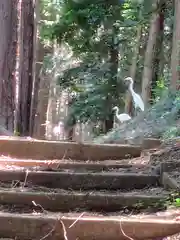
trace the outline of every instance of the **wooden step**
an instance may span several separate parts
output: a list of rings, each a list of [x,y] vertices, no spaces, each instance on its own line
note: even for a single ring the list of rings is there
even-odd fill
[[[40,239],[53,240],[66,239],[71,240],[75,239],[86,240],[98,239],[109,240],[125,240],[129,238],[143,240],[150,239],[161,238],[178,233],[180,228],[180,222],[172,220],[165,220],[154,218],[132,218],[113,217],[83,216],[78,218],[78,215],[72,217],[72,214],[68,214],[44,215],[20,214],[0,213],[0,236],[3,237],[15,238],[24,240],[31,239]]]
[[[121,208],[135,207],[141,204],[142,208],[153,206],[159,202],[167,199],[168,194],[153,194],[154,189],[149,188],[149,193],[138,192],[134,191],[126,192],[120,192],[116,191],[112,192],[86,191],[68,191],[57,189],[53,189],[49,192],[48,189],[40,188],[26,188],[22,187],[20,188],[0,188],[0,204],[9,204],[24,205],[32,207],[34,206],[33,202],[34,202],[43,206],[43,209],[53,211],[72,211],[77,209],[81,210],[85,209],[88,211],[100,211],[98,212],[106,211],[110,212],[119,211],[123,209]]]
[[[0,159],[0,169],[5,169],[19,167],[26,168],[30,168],[49,169],[59,170],[64,169],[84,170],[91,171],[107,171],[108,169],[121,168],[134,168],[141,169],[145,167],[147,165],[144,163],[140,163],[140,160],[139,162],[137,157],[134,161],[130,159],[114,160],[94,161],[74,161],[65,159],[61,160],[39,160],[25,159],[21,159],[6,157],[1,156]]]
[[[30,171],[14,170],[16,171],[10,170],[6,170],[4,171],[0,171],[0,181],[5,182],[9,181],[18,180],[24,182],[30,182],[34,185],[38,185],[45,186],[51,188],[71,189],[76,190],[96,190],[105,189],[109,190],[124,189],[128,190],[133,189],[139,189],[144,188],[148,186],[157,186],[159,183],[159,176],[157,175],[137,173],[105,172],[99,172],[95,173],[89,172],[64,172],[42,171]]]
[[[26,139],[22,138],[22,139],[9,138],[5,139],[6,138],[0,138],[0,154],[2,155],[19,158],[36,159],[58,159],[89,160],[94,161],[99,160],[99,161],[103,160],[112,159],[112,160],[128,158],[133,157],[139,157],[141,153],[141,147],[137,146],[124,145],[110,144],[83,144],[68,142],[46,141],[40,140]]]

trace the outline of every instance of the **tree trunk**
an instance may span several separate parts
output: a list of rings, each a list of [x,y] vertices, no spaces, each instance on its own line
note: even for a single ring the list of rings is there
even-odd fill
[[[0,20],[1,24],[0,45],[0,123],[4,125],[7,129],[9,128],[13,129],[13,123],[14,105],[15,75],[16,59],[17,37],[18,10],[18,0],[0,0]]]
[[[36,53],[35,60],[35,67],[34,65],[35,71],[33,85],[33,94],[31,108],[31,134],[33,134],[33,137],[40,139],[45,139],[46,131],[47,110],[48,106],[49,93],[50,85],[50,81],[52,80],[52,76],[46,72],[42,71],[44,58],[46,56],[49,54],[53,54],[53,48],[52,46],[48,47],[45,48],[44,44],[41,42],[39,30],[40,30],[40,20],[46,20],[46,18],[41,8],[40,3],[38,0],[36,0],[36,6],[35,10],[36,14],[36,24],[37,32],[36,37],[34,40],[36,43],[34,49]]]
[[[44,56],[39,59],[38,52],[39,54],[38,50],[40,46],[39,26],[40,16],[40,6],[39,0],[34,0],[34,9],[36,17],[34,20],[34,30],[33,49],[34,53],[33,54],[33,68],[32,72],[33,76],[32,75],[33,81],[32,98],[31,102],[30,117],[30,124],[29,129],[31,137],[33,134],[33,129],[35,125],[35,116],[37,108],[38,100],[38,96],[40,80],[39,74],[42,66],[43,58]]]
[[[29,135],[30,125],[30,111],[32,95],[33,77],[32,70],[33,72],[33,51],[34,29],[34,1],[32,0],[25,0],[27,1],[22,1],[21,12],[21,35],[20,58],[20,111],[19,118],[17,123],[16,130],[17,131],[22,135],[28,136]]]
[[[109,82],[109,90],[107,98],[107,108],[108,112],[107,117],[105,120],[105,131],[107,132],[113,128],[114,120],[112,109],[114,101],[114,100],[111,95],[112,94],[115,98],[117,100],[119,96],[119,91],[120,91],[117,86],[118,86],[117,78],[118,68],[118,60],[119,62],[118,55],[119,55],[118,48],[114,43],[115,42],[114,39],[116,36],[116,29],[112,27],[112,40],[110,44],[109,51],[109,55],[110,71],[111,77],[110,75]]]
[[[105,133],[106,133],[112,129],[113,128],[113,124],[114,120],[113,114],[111,114],[110,116],[109,114],[109,119],[106,119],[105,122]]]
[[[175,0],[175,16],[174,20],[173,37],[173,43],[171,59],[171,72],[172,74],[170,84],[173,89],[180,89],[180,83],[179,85],[180,75],[180,43],[179,45],[180,37],[180,23],[179,19],[180,13],[180,2],[179,0]]]
[[[156,12],[154,12],[151,19],[150,26],[148,42],[147,44],[145,56],[144,67],[142,78],[142,96],[145,106],[147,106],[151,97],[151,90],[153,71],[152,72],[153,65],[154,53],[155,45],[156,43],[159,24],[159,14]],[[153,8],[156,8],[158,1],[159,0],[155,0],[153,4]]]
[[[130,76],[135,80],[137,64],[138,57],[140,44],[141,34],[142,27],[143,26],[139,25],[137,30],[136,43],[134,47],[134,53],[132,61],[132,64],[130,70]],[[130,93],[129,94],[129,90],[128,93],[126,95],[125,108],[125,112],[131,116],[133,116],[133,106],[132,97]]]
[[[158,17],[157,24],[157,37],[154,52],[153,66],[152,70],[153,74],[152,75],[151,94],[151,103],[153,103],[156,96],[155,95],[154,89],[155,89],[157,85],[157,81],[159,80],[163,73],[163,55],[164,51],[163,47],[164,31],[164,16],[166,4],[165,5],[165,0],[160,0],[159,5]]]
[[[34,126],[35,124],[33,135],[34,138],[43,139],[45,139],[46,127],[46,118],[48,103],[49,96],[50,80],[51,80],[50,76],[41,75],[40,77],[39,75],[40,82],[40,86],[38,96],[38,100],[37,109],[35,117]]]
[[[21,38],[22,40],[21,33],[21,0],[19,0],[18,3],[18,29],[18,33],[16,54],[16,66],[15,73],[16,79],[15,83],[16,83],[15,93],[14,100],[15,104],[14,111],[14,133],[15,135],[19,135],[20,134],[19,131],[21,124],[21,120],[20,122],[21,117],[20,112],[20,85],[21,81],[20,76],[21,69],[20,58],[20,52]]]
[[[43,44],[39,41],[38,45],[36,73],[36,78],[38,78],[39,79],[35,81],[38,82],[39,82],[39,90],[37,98],[37,104],[35,117],[34,122],[33,137],[40,139],[45,139],[46,127],[45,123],[46,123],[47,112],[49,95],[50,83],[52,75],[39,71],[41,69],[44,57],[45,56],[48,54],[52,54],[53,48],[48,48],[46,49]]]

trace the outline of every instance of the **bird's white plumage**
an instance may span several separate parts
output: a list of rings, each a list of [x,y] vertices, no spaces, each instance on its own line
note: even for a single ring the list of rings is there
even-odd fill
[[[131,119],[131,117],[127,114],[126,113],[118,114],[119,110],[120,109],[116,106],[112,109],[116,111],[116,116],[118,120],[122,123]]]
[[[144,111],[144,103],[140,95],[135,92],[133,88],[133,84],[134,82],[132,78],[130,77],[128,77],[123,80],[128,81],[130,82],[129,86],[129,90],[132,96],[135,107],[135,109],[139,109],[138,108],[142,111]]]

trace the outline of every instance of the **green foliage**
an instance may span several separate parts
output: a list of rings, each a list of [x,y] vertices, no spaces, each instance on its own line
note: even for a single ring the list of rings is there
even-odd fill
[[[60,1],[52,0],[54,1],[46,0],[41,0],[40,3],[40,8],[41,24],[40,33],[41,41],[47,44],[48,44],[49,41],[51,41],[51,37],[53,33],[53,26],[57,19],[60,14],[61,10],[61,6]]]
[[[170,127],[163,135],[162,138],[163,140],[172,139],[176,137],[180,136],[180,127],[178,127],[172,126],[174,127]]]
[[[166,93],[168,88],[165,84],[165,81],[162,77],[157,81],[156,85],[157,84],[155,88],[152,90],[155,96],[154,103],[158,102],[162,97],[165,91]]]
[[[176,198],[175,201],[175,203],[174,203],[176,207],[180,207],[180,198]]]
[[[70,112],[67,121],[67,125],[73,125],[75,121],[85,122],[89,120],[95,122],[108,120],[112,114],[112,108],[115,104],[121,107],[124,105],[124,95],[125,89],[122,82],[124,77],[129,75],[129,70],[132,63],[132,59],[133,49],[136,43],[137,28],[142,25],[142,35],[139,54],[137,61],[138,68],[136,76],[136,83],[141,84],[141,77],[144,61],[144,52],[146,45],[148,34],[150,17],[153,11],[157,11],[160,6],[154,9],[153,1],[141,0],[113,1],[105,0],[66,0],[58,1],[42,0],[43,5],[42,10],[43,19],[41,30],[41,37],[43,41],[49,41],[56,40],[60,45],[65,43],[68,44],[79,63],[67,67],[62,69],[57,77],[57,81],[62,89],[67,89],[71,92],[75,93],[75,98],[70,107]],[[167,9],[165,13],[165,23],[167,27],[165,32],[164,45],[164,55],[168,57],[164,61],[164,70],[168,76],[169,70],[169,57],[171,50],[170,42],[169,40],[172,34],[172,4],[169,8],[169,1],[167,1]],[[162,99],[167,90],[166,83],[167,78],[164,73],[162,77],[158,82],[155,90],[155,103]],[[160,111],[152,111],[150,118],[159,117],[165,119],[170,112],[172,105],[171,99],[163,105],[164,114]],[[120,52],[120,56],[116,55]]]
[[[42,71],[51,72],[52,72],[53,66],[53,58],[52,54],[47,54],[49,55],[44,56],[43,63]]]
[[[71,73],[74,77],[76,76],[77,81],[79,84],[79,91],[77,93],[76,98],[70,107],[70,112],[69,117],[70,119],[67,119],[67,124],[72,123],[71,119],[77,118],[76,121],[80,120],[82,122],[86,122],[90,120],[93,122],[102,121],[108,118],[109,113],[109,109],[107,108],[109,99],[108,100],[108,96],[110,92],[116,92],[118,87],[122,92],[124,89],[122,85],[121,79],[114,85],[109,85],[109,74],[107,70],[104,69],[109,68],[107,63],[102,64],[97,64],[91,65],[91,67],[83,65],[82,70],[84,66],[84,72],[80,71],[79,73],[75,67],[73,70],[66,72],[66,78],[72,78]],[[122,94],[118,93],[118,97],[111,96],[111,105],[122,105]],[[72,81],[68,81],[68,83],[71,83],[71,89],[73,90],[73,86],[74,80]],[[61,84],[62,84],[63,79],[58,78]],[[66,87],[70,87],[70,85],[66,85]],[[81,78],[82,75],[82,80]]]
[[[90,1],[84,1],[81,3],[77,3],[71,0],[63,1],[62,8],[62,14],[58,22],[54,24],[53,29],[53,38],[56,38],[59,43],[66,42],[71,46],[73,51],[75,54],[88,53],[89,51],[94,52],[98,51],[99,47],[101,47],[101,42],[104,41],[103,36],[102,39],[97,38],[97,31],[100,26],[106,22],[107,26],[110,23],[111,19],[114,15],[114,12],[120,16],[120,9],[118,6],[112,7],[112,5],[108,6],[106,2],[94,3]],[[106,37],[106,43],[108,40]]]
[[[79,65],[61,72],[58,78],[58,83],[64,88],[76,92],[76,99],[71,106],[70,109],[69,119],[67,119],[67,124],[74,123],[74,118],[83,122],[90,120],[94,122],[107,120],[111,117],[113,105],[123,106],[123,99],[124,87],[122,83],[122,79],[127,72],[123,72],[127,63],[126,57],[117,65],[118,57],[116,55],[115,59],[113,54],[124,48],[129,49],[129,54],[132,55],[132,50],[130,46],[132,42],[128,42],[123,32],[127,31],[131,34],[133,39],[136,30],[138,21],[142,19],[138,19],[139,13],[139,8],[136,8],[138,3],[136,1],[132,2],[127,0],[125,4],[121,4],[122,1],[92,1],[84,0],[80,1],[64,0],[61,5],[61,14],[58,20],[53,26],[53,32],[52,37],[56,39],[60,43],[67,43],[71,48],[75,56],[79,58],[81,62]]]
[[[166,201],[166,206],[174,206],[178,208],[180,207],[180,198],[179,193],[175,192],[172,192],[169,196],[167,200]]]

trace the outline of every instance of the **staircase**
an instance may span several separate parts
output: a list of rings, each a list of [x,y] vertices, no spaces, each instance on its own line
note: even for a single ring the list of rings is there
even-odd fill
[[[0,138],[0,154],[2,155],[0,159],[0,223],[0,237],[16,239],[49,239],[54,240],[58,239],[72,240],[76,239],[83,240],[97,239],[110,240],[141,239],[143,240],[166,236],[172,234],[178,233],[180,227],[180,223],[170,220],[166,221],[161,218],[153,215],[152,213],[157,207],[157,203],[161,202],[167,198],[169,192],[163,190],[159,175],[153,173],[150,166],[138,162],[142,151],[141,147],[137,146],[108,144],[100,145],[71,143],[65,142],[41,141],[32,139],[6,138]]]

